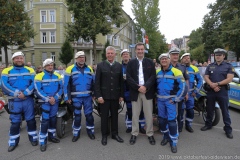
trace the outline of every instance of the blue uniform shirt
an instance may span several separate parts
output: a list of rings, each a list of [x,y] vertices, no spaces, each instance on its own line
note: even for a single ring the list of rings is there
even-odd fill
[[[208,65],[205,72],[205,75],[209,75],[209,80],[210,78],[211,82],[216,83],[226,79],[227,78],[227,74],[234,74],[234,70],[233,66],[229,63],[223,61],[219,66],[216,62],[215,62]],[[227,95],[228,95],[228,92],[226,86],[221,86],[221,88],[219,92],[216,92],[220,94]],[[210,91],[210,93],[212,92],[217,93],[213,91]]]

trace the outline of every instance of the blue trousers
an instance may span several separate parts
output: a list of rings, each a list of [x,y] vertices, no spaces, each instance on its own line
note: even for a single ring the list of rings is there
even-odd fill
[[[178,131],[176,117],[177,117],[177,113],[176,108],[177,108],[176,104],[172,104],[169,99],[165,99],[163,100],[158,99],[157,106],[158,104],[158,111],[159,121],[160,131],[164,134],[163,138],[168,139],[169,139],[171,144],[173,145],[177,145],[178,139]]]
[[[71,99],[73,100],[74,112],[74,119],[72,127],[73,129],[73,136],[78,136],[80,134],[81,126],[81,115],[82,105],[84,109],[84,113],[86,118],[86,125],[87,133],[90,134],[94,134],[94,119],[92,114],[93,110],[92,103],[92,97],[90,96],[86,96],[88,97],[78,97]]]
[[[46,144],[47,142],[47,137],[52,138],[56,136],[56,117],[58,109],[59,102],[57,102],[53,105],[49,104],[51,103],[46,103],[42,104],[41,108],[42,108],[41,122],[40,126],[39,139],[39,144],[42,145]]]
[[[132,128],[132,106],[131,101],[129,102],[130,101],[126,102],[127,108],[125,123],[127,128],[130,129]],[[144,128],[145,124],[145,120],[143,110],[142,110],[140,114],[139,119],[140,127],[143,128]]]
[[[18,144],[19,143],[20,135],[20,124],[22,120],[22,114],[24,114],[25,119],[27,123],[27,128],[29,140],[32,142],[33,141],[37,141],[38,137],[37,138],[36,124],[34,112],[34,103],[33,98],[29,97],[28,98],[22,101],[16,101],[10,100],[8,103],[9,111],[11,112],[10,115],[11,124],[9,134],[9,142],[8,140],[9,146],[14,146]]]

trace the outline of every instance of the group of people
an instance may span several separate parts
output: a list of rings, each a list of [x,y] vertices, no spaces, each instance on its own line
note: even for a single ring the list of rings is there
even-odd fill
[[[54,71],[54,62],[50,59],[46,59],[43,63],[43,71],[36,75],[33,69],[24,65],[24,56],[22,52],[17,52],[12,55],[13,66],[3,70],[2,75],[2,88],[4,92],[8,97],[8,106],[10,113],[11,125],[9,135],[9,152],[13,151],[18,145],[20,137],[19,131],[22,113],[24,113],[27,124],[27,128],[30,142],[34,146],[40,144],[40,149],[42,152],[46,151],[47,145],[47,140],[54,143],[59,143],[60,141],[56,136],[56,116],[59,103],[63,97],[64,101],[74,107],[74,117],[72,126],[73,130],[72,142],[76,142],[80,138],[81,128],[81,112],[83,107],[86,120],[86,130],[88,135],[91,140],[95,140],[94,127],[94,121],[92,103],[92,98],[97,100],[101,113],[101,123],[102,145],[107,145],[108,136],[111,132],[111,138],[120,143],[125,141],[118,135],[118,111],[120,102],[125,101],[127,107],[126,120],[127,133],[131,133],[129,144],[134,145],[140,132],[146,134],[151,145],[155,145],[153,126],[153,101],[156,97],[160,130],[163,134],[163,138],[160,144],[163,146],[170,142],[171,151],[176,154],[179,133],[182,132],[184,119],[183,114],[186,109],[185,124],[186,131],[194,132],[192,125],[194,114],[193,110],[195,97],[202,87],[203,81],[199,73],[198,68],[190,63],[190,53],[186,53],[180,57],[182,63],[178,63],[180,50],[177,48],[171,48],[169,52],[161,54],[158,58],[160,62],[161,68],[155,69],[156,66],[152,60],[144,56],[145,46],[143,43],[137,43],[135,47],[136,57],[131,59],[129,52],[126,48],[121,52],[122,64],[115,61],[116,51],[115,47],[109,46],[106,49],[106,60],[101,62],[97,66],[96,75],[91,67],[86,64],[86,57],[84,52],[80,51],[75,54],[75,63],[67,68],[64,74],[64,81],[58,73]],[[209,90],[207,94],[207,120],[205,126],[200,130],[205,131],[211,128],[215,101],[218,101],[221,108],[225,125],[224,130],[228,138],[233,138],[230,117],[228,110],[228,100],[227,85],[233,77],[234,71],[230,63],[223,62],[225,50],[221,49],[214,50],[216,62],[207,66],[205,77],[206,82],[209,86]],[[42,108],[40,130],[38,135],[34,114],[33,93],[37,96]],[[109,113],[111,116],[111,125],[108,129]]]

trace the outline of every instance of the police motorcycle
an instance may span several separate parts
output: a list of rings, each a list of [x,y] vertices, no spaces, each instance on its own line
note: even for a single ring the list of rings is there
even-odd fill
[[[207,90],[211,88],[210,87],[203,79],[203,85],[199,93],[196,94],[194,105],[194,110],[198,112],[199,115],[202,114],[202,119],[203,117],[204,122],[206,122],[207,114],[207,97],[206,99],[207,94]],[[218,103],[216,101],[215,106],[215,112],[214,112],[212,125],[215,126],[219,123],[220,119],[220,107]],[[199,67],[199,70],[201,74],[202,77],[202,79],[205,72],[206,67]]]

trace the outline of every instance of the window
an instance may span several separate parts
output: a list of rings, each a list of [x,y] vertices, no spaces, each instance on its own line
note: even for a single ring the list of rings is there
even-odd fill
[[[111,39],[112,36],[108,34],[107,36],[107,40],[110,44],[111,42],[112,44]]]
[[[74,17],[72,13],[71,16],[71,22],[74,23]]]
[[[44,43],[47,43],[47,36],[46,32],[42,32],[42,41],[40,42]]]
[[[55,52],[51,52],[51,57],[54,62],[55,62],[55,56],[56,58]]]
[[[50,22],[55,22],[55,11],[54,10],[50,10],[49,12],[50,16]]]
[[[32,65],[35,64],[35,56],[33,52],[31,55],[31,61]]]
[[[55,43],[56,42],[55,37],[55,31],[51,31],[50,34],[50,43]]]
[[[116,46],[118,45],[118,37],[115,36],[113,39],[113,45]]]
[[[46,52],[42,52],[42,62],[47,59],[47,53]]]
[[[47,22],[46,11],[41,11],[41,22]]]
[[[31,10],[33,7],[33,1],[31,0],[29,2],[30,4],[29,5]]]

